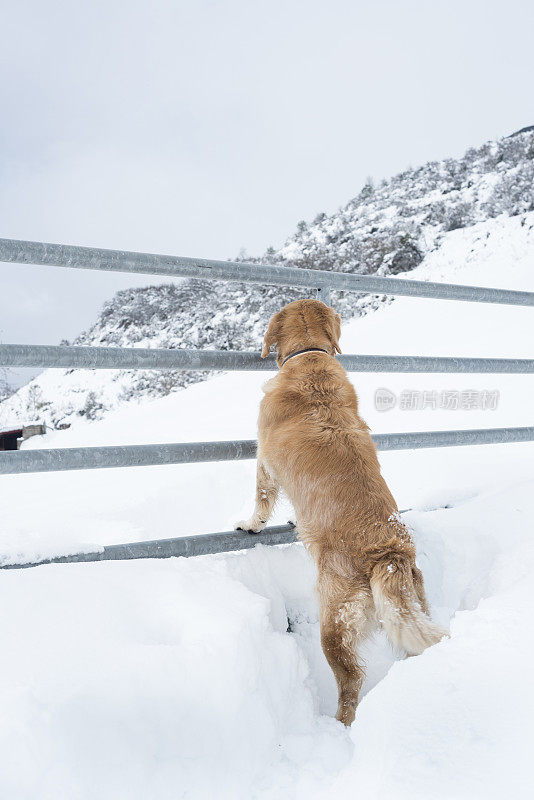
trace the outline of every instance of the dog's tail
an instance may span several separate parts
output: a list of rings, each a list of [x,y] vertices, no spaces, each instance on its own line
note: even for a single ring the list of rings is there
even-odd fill
[[[448,631],[433,622],[425,611],[426,601],[423,594],[419,594],[416,587],[410,558],[399,555],[380,560],[374,567],[370,579],[370,583],[377,615],[392,643],[398,648],[402,648],[410,655],[420,654],[428,647],[440,641],[444,636],[448,636]]]

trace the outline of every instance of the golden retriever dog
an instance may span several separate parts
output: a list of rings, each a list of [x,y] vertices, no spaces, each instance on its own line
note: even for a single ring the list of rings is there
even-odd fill
[[[439,641],[448,633],[430,619],[422,575],[415,562],[415,547],[409,532],[399,517],[397,506],[381,474],[376,449],[365,422],[359,417],[357,394],[334,353],[339,352],[340,316],[319,300],[305,299],[290,303],[272,318],[263,342],[262,357],[268,357],[271,347],[276,348],[279,373],[264,385],[258,427],[257,480],[255,508],[251,518],[236,524],[236,528],[258,534],[268,522],[281,487],[294,505],[298,534],[317,564],[322,647],[338,684],[338,720],[349,726],[353,722],[364,672],[358,653],[359,644],[380,624],[394,646],[413,656]]]

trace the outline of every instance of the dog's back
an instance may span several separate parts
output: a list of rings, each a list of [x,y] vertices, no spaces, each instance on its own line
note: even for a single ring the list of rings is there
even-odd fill
[[[380,528],[397,514],[397,506],[381,474],[375,446],[366,423],[359,417],[357,396],[344,370],[337,361],[323,354],[309,353],[289,362],[280,373],[265,386],[259,421],[259,439],[263,458],[276,474],[293,504],[298,518],[301,538],[312,548],[341,548],[357,557],[360,570],[366,571],[364,562],[368,549],[374,550],[381,535]]]

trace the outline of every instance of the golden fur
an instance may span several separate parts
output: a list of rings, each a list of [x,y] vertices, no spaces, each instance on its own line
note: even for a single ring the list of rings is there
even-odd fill
[[[257,533],[267,524],[281,486],[295,508],[299,536],[317,563],[322,648],[337,680],[339,695],[337,718],[349,726],[353,720],[364,673],[358,658],[358,644],[380,623],[393,643],[413,656],[438,641],[447,633],[429,618],[422,575],[415,563],[415,549],[410,534],[398,516],[396,504],[381,474],[375,446],[365,422],[359,417],[357,395],[342,366],[333,356],[339,351],[340,317],[330,308],[314,299],[291,302],[270,320],[261,355],[266,358],[272,347],[276,348],[279,373],[265,385],[259,414],[256,506],[252,517],[235,527]],[[303,353],[281,364],[287,356],[311,346],[328,351]]]

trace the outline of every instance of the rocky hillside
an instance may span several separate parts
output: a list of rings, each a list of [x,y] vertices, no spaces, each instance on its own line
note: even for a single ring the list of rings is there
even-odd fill
[[[433,162],[404,172],[375,186],[370,181],[355,198],[333,215],[319,214],[311,223],[302,222],[280,250],[269,249],[262,258],[246,260],[384,276],[408,272],[418,266],[429,253],[438,250],[446,233],[503,215],[516,216],[534,210],[534,131],[530,129],[468,151],[462,158]],[[282,305],[305,294],[291,289],[185,280],[174,284],[121,291],[107,303],[95,324],[72,343],[89,346],[237,349],[257,349],[270,316]],[[0,424],[38,419],[54,427],[66,427],[76,415],[95,420],[122,402],[167,394],[206,377],[206,373],[115,371],[49,370],[0,404]],[[332,303],[345,319],[369,311],[386,298],[353,295],[335,291]]]

